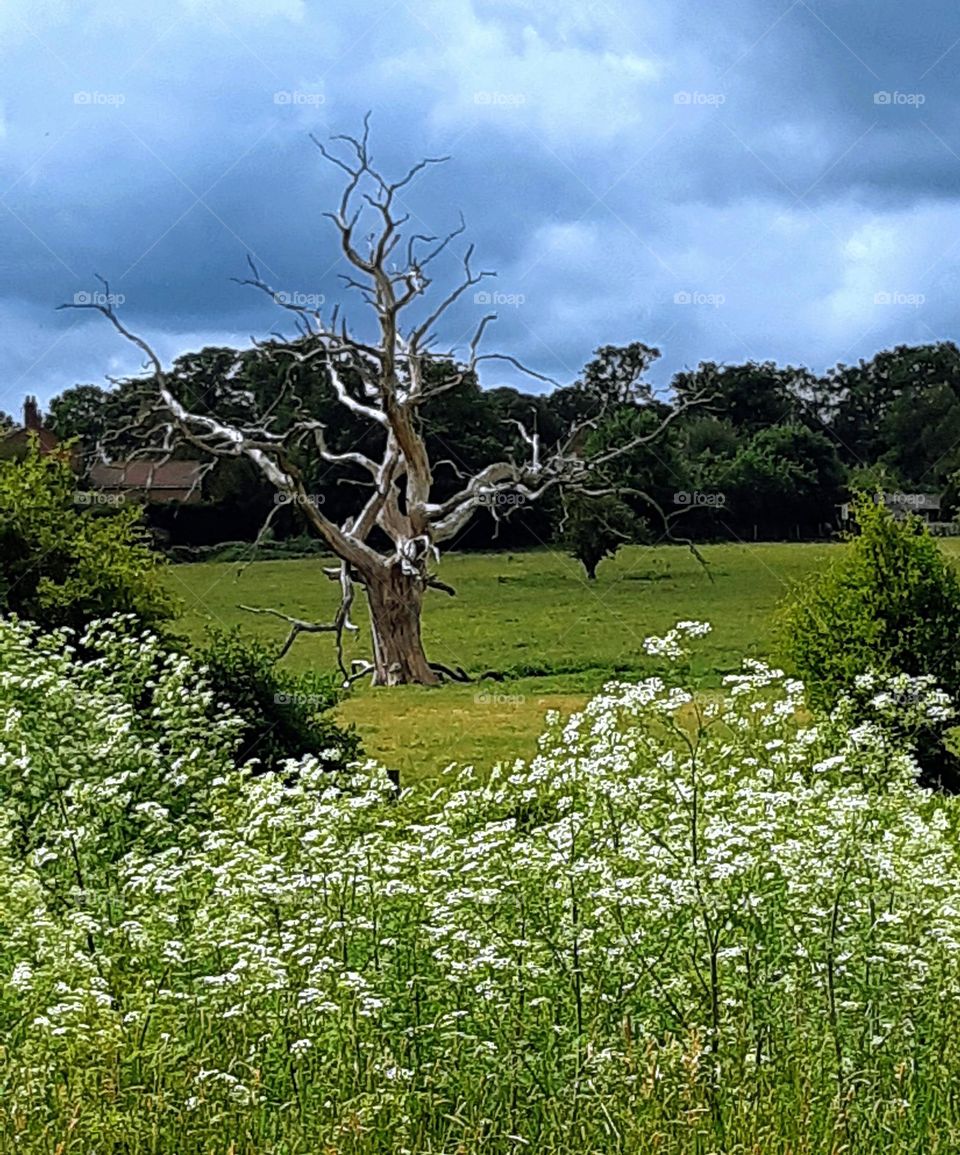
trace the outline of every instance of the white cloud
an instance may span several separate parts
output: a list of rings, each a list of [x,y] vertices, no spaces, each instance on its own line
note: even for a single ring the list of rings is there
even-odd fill
[[[481,131],[531,131],[552,145],[567,143],[574,137],[605,141],[644,120],[644,108],[649,92],[663,74],[663,61],[587,19],[591,9],[581,10],[580,19],[572,19],[563,7],[549,17],[525,5],[508,6],[513,21],[497,19],[504,14],[481,16],[467,0],[430,0],[416,10],[431,39],[431,52],[418,47],[401,50],[381,62],[382,72],[394,86],[414,82],[434,92],[433,116],[440,125],[476,125]]]

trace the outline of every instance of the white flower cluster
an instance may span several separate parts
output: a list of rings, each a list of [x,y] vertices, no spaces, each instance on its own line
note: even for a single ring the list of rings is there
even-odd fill
[[[483,1087],[483,1119],[512,1119],[510,1134],[536,1145],[517,1103],[540,1102],[547,1116],[568,1117],[572,1097],[590,1092],[622,1129],[682,1095],[692,1118],[707,1114],[719,1087],[743,1088],[759,1068],[776,1067],[817,1086],[828,1104],[849,1071],[905,1094],[890,1074],[898,1063],[952,1049],[953,1019],[943,1010],[960,996],[960,863],[955,802],[917,789],[913,756],[877,721],[850,727],[843,714],[811,723],[800,684],[757,662],[727,681],[724,693],[696,694],[658,678],[609,685],[577,715],[550,719],[535,757],[481,775],[469,768],[396,798],[385,772],[370,763],[334,780],[313,758],[301,761],[295,781],[231,771],[231,718],[210,725],[202,681],[148,640],[96,630],[78,657],[64,637],[43,637],[20,623],[0,623],[0,994],[10,1111],[38,1118],[55,1134],[65,1069],[83,1069],[78,1113],[144,1081],[182,1118],[241,1119],[265,1100],[315,1112],[319,1135],[377,1125],[380,1149],[454,1149],[465,1133],[465,1086]],[[873,680],[872,696],[916,694],[924,709],[947,708],[931,686]],[[667,656],[709,627],[684,621],[647,649]],[[147,719],[129,701],[145,678],[152,683]]]
[[[684,644],[685,640],[702,637],[711,632],[711,627],[708,623],[695,621],[680,621],[666,634],[661,637],[653,636],[648,637],[642,642],[645,653],[657,657],[664,657],[672,661],[677,661],[687,656],[690,649]]]

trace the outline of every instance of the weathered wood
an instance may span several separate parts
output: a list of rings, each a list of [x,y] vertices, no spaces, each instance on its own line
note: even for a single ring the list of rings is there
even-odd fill
[[[467,292],[494,273],[473,268],[473,245],[464,250],[461,275],[448,292],[431,294],[433,262],[464,229],[463,221],[443,238],[401,233],[408,216],[397,211],[398,193],[421,171],[445,158],[423,159],[394,181],[373,165],[368,147],[369,117],[359,137],[338,136],[336,152],[315,141],[323,157],[345,175],[337,208],[324,214],[335,226],[343,256],[353,271],[344,277],[347,288],[358,291],[372,315],[376,337],[365,342],[350,331],[337,306],[328,316],[317,305],[296,303],[269,285],[249,256],[250,276],[239,281],[268,295],[296,322],[297,338],[254,343],[263,357],[291,368],[308,364],[323,372],[339,404],[377,429],[384,442],[379,461],[353,448],[337,451],[327,442],[325,425],[305,407],[285,371],[277,397],[246,421],[189,410],[153,348],[119,320],[108,287],[89,303],[61,307],[94,308],[145,355],[154,375],[157,402],[143,420],[155,422],[142,434],[168,456],[184,442],[208,457],[247,458],[287,501],[295,503],[310,526],[340,560],[341,606],[333,623],[309,623],[270,609],[255,610],[285,619],[292,627],[281,652],[285,653],[301,633],[332,632],[337,637],[338,661],[346,685],[370,672],[376,685],[436,684],[447,670],[426,660],[419,626],[425,589],[454,593],[428,569],[440,543],[454,539],[481,508],[498,518],[553,491],[607,492],[602,466],[637,447],[656,441],[680,412],[704,398],[689,399],[665,414],[655,428],[586,460],[585,436],[601,417],[575,423],[555,445],[542,444],[540,433],[511,418],[519,433],[521,451],[465,477],[456,493],[438,501],[420,415],[424,403],[475,375],[482,361],[501,360],[552,386],[558,383],[523,366],[511,354],[479,353],[479,345],[495,313],[481,317],[461,359],[437,350],[437,325]],[[301,445],[310,443],[326,464],[360,469],[368,491],[355,514],[341,525],[326,516],[315,496],[308,493],[296,461]],[[348,619],[354,582],[364,588],[370,613],[373,661],[347,672],[342,653],[343,631],[355,629]],[[392,543],[392,552],[369,544],[375,532]],[[360,223],[365,214],[373,214],[373,230]],[[280,412],[294,415],[280,424]]]

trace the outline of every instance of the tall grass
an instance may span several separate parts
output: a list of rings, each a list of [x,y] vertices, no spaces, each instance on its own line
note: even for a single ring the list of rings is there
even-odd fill
[[[876,721],[853,726],[844,712],[802,727],[803,687],[757,662],[727,679],[723,696],[697,697],[682,685],[686,639],[703,628],[687,622],[646,647],[676,673],[608,687],[576,716],[550,717],[536,757],[479,776],[466,769],[397,796],[375,765],[333,780],[307,759],[276,779],[229,771],[234,719],[208,726],[210,687],[180,658],[165,660],[154,640],[97,628],[77,655],[67,640],[3,621],[0,635],[0,1028],[0,1136],[7,1149],[30,1152],[484,1152],[951,1152],[958,1148],[960,1051],[960,880],[955,801],[918,790],[911,755],[884,720],[895,711],[900,735],[949,709],[941,695],[922,683],[875,684]]]

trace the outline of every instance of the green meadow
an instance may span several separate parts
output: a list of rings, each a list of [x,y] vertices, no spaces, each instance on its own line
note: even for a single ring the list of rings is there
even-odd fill
[[[706,570],[684,546],[629,547],[600,565],[598,580],[590,584],[572,558],[553,550],[513,553],[448,554],[439,573],[458,593],[429,592],[424,615],[425,644],[430,657],[476,676],[492,670],[506,674],[505,680],[425,687],[373,688],[359,681],[339,708],[340,718],[357,726],[369,754],[400,770],[405,781],[435,774],[452,762],[488,767],[498,760],[532,754],[547,710],[573,711],[612,677],[638,678],[655,668],[641,647],[645,636],[663,633],[679,619],[709,620],[714,631],[694,646],[693,673],[708,687],[739,667],[743,657],[776,657],[776,609],[795,583],[835,558],[840,544],[717,544],[703,548]],[[314,558],[250,563],[207,563],[170,566],[169,583],[184,605],[181,627],[190,637],[201,638],[206,628],[240,625],[250,633],[279,643],[287,634],[285,622],[245,612],[240,606],[269,607],[303,619],[329,620],[337,603],[338,587],[322,574],[323,561]],[[300,635],[285,660],[293,669],[334,668],[334,646],[330,635]],[[369,638],[362,595],[353,614],[360,631],[347,642],[346,659],[365,657]]]

